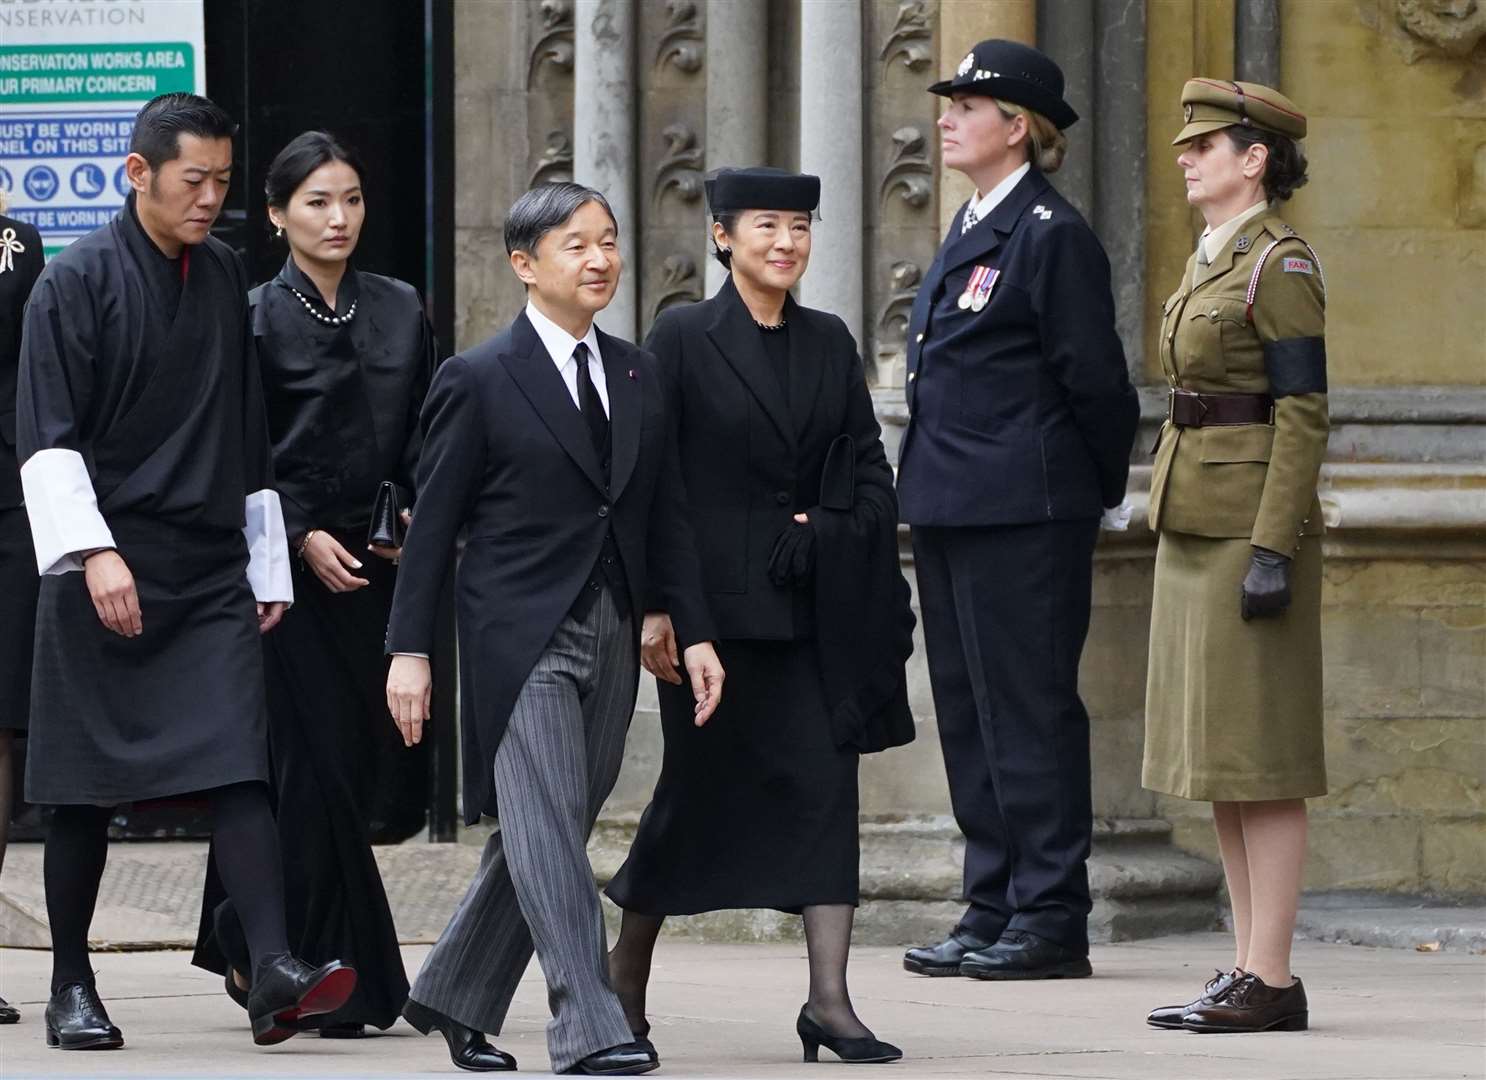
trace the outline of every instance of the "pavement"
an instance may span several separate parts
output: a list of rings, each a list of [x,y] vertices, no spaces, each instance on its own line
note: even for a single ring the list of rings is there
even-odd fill
[[[1149,1029],[1142,1020],[1148,1007],[1191,999],[1214,967],[1231,961],[1231,942],[1223,934],[1203,933],[1094,947],[1095,978],[1056,982],[1000,984],[910,976],[901,970],[899,949],[870,947],[853,950],[850,978],[858,1011],[879,1036],[903,1046],[905,1060],[873,1071],[887,1077],[984,1077],[1092,1080],[1423,1080],[1486,1077],[1486,959],[1472,954],[1300,942],[1294,963],[1310,994],[1312,1027],[1309,1032],[1242,1036],[1205,1035]],[[0,1077],[383,1077],[457,1075],[437,1037],[421,1038],[402,1022],[384,1034],[352,1043],[302,1036],[269,1050],[252,1046],[243,1013],[223,995],[220,978],[189,967],[187,953],[172,951],[95,953],[99,986],[127,1044],[118,1052],[66,1053],[45,1048],[42,1023],[50,956],[43,950],[0,949],[0,991],[24,1011],[20,1025],[0,1028]],[[806,962],[799,944],[703,944],[667,939],[660,943],[650,993],[652,1036],[662,1056],[661,1077],[830,1077],[840,1073],[828,1052],[818,1065],[803,1065],[792,1024],[805,992]],[[516,1055],[527,1075],[544,1075],[546,998],[538,967],[527,972],[498,1045]],[[404,948],[409,974],[417,971],[428,947]]]

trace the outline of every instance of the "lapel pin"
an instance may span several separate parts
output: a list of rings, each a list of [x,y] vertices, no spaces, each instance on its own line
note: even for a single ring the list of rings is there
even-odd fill
[[[635,369],[628,369],[628,377],[632,380],[637,380],[637,375]]]

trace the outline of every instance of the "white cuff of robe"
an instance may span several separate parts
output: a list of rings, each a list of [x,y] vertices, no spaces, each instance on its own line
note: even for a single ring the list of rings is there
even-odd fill
[[[31,529],[39,575],[58,575],[83,569],[81,553],[116,547],[111,532],[98,509],[96,495],[84,460],[76,450],[49,448],[35,452],[20,469],[24,500]]]
[[[244,533],[250,550],[247,576],[256,600],[261,603],[281,602],[292,603],[294,599],[289,546],[278,493],[270,489],[263,489],[246,497]]]
[[[1133,514],[1133,505],[1130,499],[1126,498],[1118,506],[1105,509],[1100,522],[1100,527],[1107,531],[1118,531],[1122,532],[1127,530]]]

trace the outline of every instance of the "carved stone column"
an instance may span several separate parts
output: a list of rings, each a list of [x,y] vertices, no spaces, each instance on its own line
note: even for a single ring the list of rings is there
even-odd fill
[[[961,59],[979,41],[991,38],[1001,38],[1034,44],[1036,39],[1036,0],[939,0],[939,57],[936,78],[952,77]],[[973,184],[962,174],[949,169],[940,169],[939,220],[941,235],[945,232],[958,209],[973,193]]]
[[[864,340],[863,147],[863,52],[862,9],[860,0],[811,0],[801,6],[800,101],[800,170],[822,177],[820,220],[816,225],[812,253],[813,270],[800,284],[800,300],[807,306],[828,310],[842,318],[859,343]]]
[[[768,24],[766,0],[707,0],[705,35],[707,57],[706,90],[705,168],[710,171],[725,166],[747,166],[765,163],[767,156],[767,128]],[[703,240],[706,296],[713,295],[726,276],[726,270],[710,256],[710,244]]]
[[[1125,347],[1132,380],[1139,382],[1143,372],[1146,217],[1146,0],[1096,0],[1096,91],[1092,135],[1094,174],[1092,219],[1110,258],[1118,330]]]
[[[1079,115],[1079,122],[1069,130],[1069,149],[1064,162],[1053,180],[1058,191],[1092,222],[1094,218],[1096,170],[1103,179],[1103,164],[1096,162],[1097,140],[1100,118],[1096,102],[1104,89],[1099,80],[1095,0],[1038,0],[1037,21],[1038,46],[1059,64],[1065,76],[1065,98]]]
[[[1235,69],[1239,79],[1278,87],[1281,81],[1281,27],[1279,0],[1237,0],[1235,7]]]
[[[577,181],[599,189],[607,196],[620,225],[620,249],[626,265],[613,303],[596,319],[605,331],[631,341],[638,333],[638,234],[642,224],[637,212],[634,174],[637,118],[635,55],[635,13],[633,0],[577,0],[575,10],[574,176]]]

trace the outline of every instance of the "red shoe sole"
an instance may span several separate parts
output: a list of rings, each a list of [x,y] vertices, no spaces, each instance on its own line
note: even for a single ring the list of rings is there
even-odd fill
[[[357,980],[355,969],[347,967],[338,967],[329,972],[304,994],[296,1006],[280,1011],[272,1016],[270,1025],[262,1031],[254,1030],[254,1042],[258,1045],[274,1045],[282,1042],[305,1030],[295,1023],[305,1017],[330,1013],[342,1007],[354,991]]]

